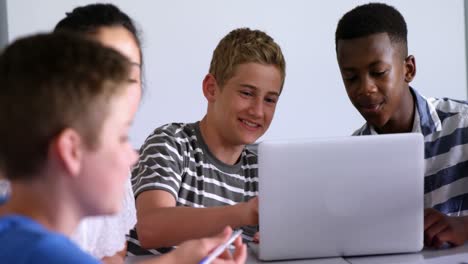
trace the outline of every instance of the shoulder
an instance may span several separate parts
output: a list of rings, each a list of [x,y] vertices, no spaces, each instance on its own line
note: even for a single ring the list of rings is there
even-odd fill
[[[458,113],[463,115],[468,114],[468,102],[466,101],[447,98],[428,98],[427,101],[435,107],[435,109],[441,112],[450,113],[454,114]]]
[[[171,123],[164,125],[157,128],[149,135],[145,141],[144,145],[154,144],[159,142],[160,143],[164,142],[172,145],[175,144],[180,144],[187,143],[191,137],[196,137],[195,132],[194,123]]]
[[[0,259],[5,260],[12,260],[19,263],[46,263],[50,264],[61,263],[98,263],[97,260],[88,255],[82,251],[66,237],[62,234],[51,232],[33,220],[22,216],[13,215],[0,218],[0,241],[3,245],[0,248]]]
[[[170,123],[159,127],[155,129],[151,135],[156,135],[163,134],[168,136],[179,137],[190,136],[195,134],[194,123]]]
[[[468,127],[468,102],[465,101],[446,98],[439,99],[437,98],[427,98],[428,103],[432,105],[436,112],[435,114],[440,121],[440,123],[444,132],[441,134],[445,134],[458,128],[464,128]]]
[[[31,258],[40,262],[34,262],[37,263],[77,263],[92,264],[99,263],[99,261],[81,250],[67,238],[62,235],[53,233],[49,233],[42,236],[31,249]]]

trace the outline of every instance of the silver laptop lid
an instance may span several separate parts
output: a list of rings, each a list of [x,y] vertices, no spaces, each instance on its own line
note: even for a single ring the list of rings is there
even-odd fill
[[[260,242],[259,257],[264,260],[268,260],[395,253],[420,251],[423,245],[423,214],[424,146],[422,134],[402,134],[282,141],[266,141],[259,144],[259,206]]]

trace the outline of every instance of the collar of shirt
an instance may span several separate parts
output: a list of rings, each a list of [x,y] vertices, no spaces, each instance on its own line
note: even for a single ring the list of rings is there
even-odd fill
[[[437,113],[436,108],[432,102],[432,100],[424,97],[411,87],[410,86],[410,90],[414,98],[416,111],[414,116],[412,132],[423,133],[424,137],[437,131],[441,131],[442,129],[441,121]],[[362,131],[362,134],[372,135],[376,135],[378,134],[374,128],[374,127],[366,123],[366,125]]]

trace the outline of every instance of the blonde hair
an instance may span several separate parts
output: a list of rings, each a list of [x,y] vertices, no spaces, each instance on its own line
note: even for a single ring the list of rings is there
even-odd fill
[[[217,81],[219,86],[223,87],[228,80],[233,77],[237,66],[246,63],[258,63],[268,65],[273,65],[279,69],[281,76],[281,87],[280,91],[282,90],[285,78],[286,65],[285,60],[280,47],[271,37],[264,32],[259,30],[252,30],[248,28],[240,28],[232,31],[222,39],[214,50],[210,66],[209,73],[213,75]]]

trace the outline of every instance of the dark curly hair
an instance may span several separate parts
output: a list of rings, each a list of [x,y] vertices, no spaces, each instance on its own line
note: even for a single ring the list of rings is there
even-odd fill
[[[400,44],[402,48],[403,54],[406,58],[407,52],[407,25],[401,13],[393,7],[382,3],[370,3],[368,4],[358,6],[348,12],[339,20],[335,35],[335,46],[336,48],[339,40],[352,39],[380,33],[387,33],[392,44]]]
[[[65,17],[57,23],[54,29],[54,32],[63,31],[78,33],[93,33],[101,27],[122,26],[130,32],[139,48],[141,62],[143,58],[141,48],[140,32],[136,27],[134,22],[128,15],[112,4],[106,4],[98,3],[96,4],[91,4],[74,8],[71,12],[67,12]]]

